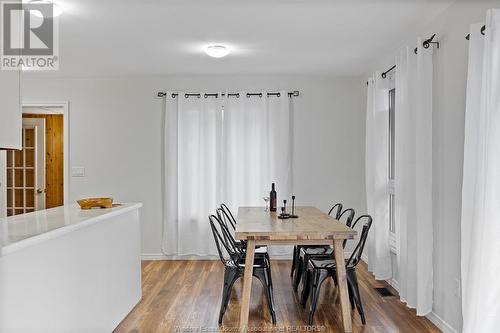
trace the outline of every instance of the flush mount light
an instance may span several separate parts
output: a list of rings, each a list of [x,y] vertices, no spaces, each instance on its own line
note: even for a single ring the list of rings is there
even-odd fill
[[[205,53],[210,56],[216,58],[220,58],[224,57],[228,55],[230,51],[229,50],[226,46],[220,45],[211,45],[205,48]]]
[[[33,0],[28,2],[34,4],[38,3],[43,4],[52,4],[53,6],[53,17],[55,17],[60,16],[63,12],[63,11],[60,5],[59,5],[53,1],[35,0]],[[36,10],[33,10],[29,12],[31,13],[37,17],[43,18],[42,14],[40,11]]]

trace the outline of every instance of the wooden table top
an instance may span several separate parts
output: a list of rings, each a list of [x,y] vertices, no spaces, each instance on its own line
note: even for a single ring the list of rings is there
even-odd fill
[[[265,211],[264,207],[240,207],[238,211],[236,231],[235,235],[236,239],[243,240],[253,239],[256,240],[321,240],[344,239],[354,239],[356,235],[356,231],[348,227],[344,224],[334,218],[314,207],[295,207],[295,214],[300,217],[293,219],[278,219],[276,212]]]

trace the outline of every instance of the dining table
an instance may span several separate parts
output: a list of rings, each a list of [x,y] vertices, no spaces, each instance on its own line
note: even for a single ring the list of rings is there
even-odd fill
[[[349,302],[343,245],[344,240],[356,239],[356,231],[315,207],[307,206],[301,206],[294,208],[295,218],[280,219],[278,214],[263,207],[239,207],[238,211],[235,238],[246,242],[246,251],[243,281],[243,290],[241,302],[239,321],[239,328],[241,332],[248,332],[248,326],[253,264],[256,246],[289,245],[332,245],[334,250],[333,258],[336,263],[337,278],[340,298],[340,307],[343,326],[345,332],[352,332],[351,310]]]

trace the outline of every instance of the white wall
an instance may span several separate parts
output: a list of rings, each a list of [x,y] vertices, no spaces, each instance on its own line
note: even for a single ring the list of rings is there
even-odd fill
[[[70,202],[85,196],[111,195],[118,201],[139,201],[145,203],[142,212],[142,251],[146,254],[157,254],[161,253],[162,217],[161,176],[162,100],[154,97],[156,92],[165,90],[202,91],[212,92],[230,90],[268,91],[281,89],[300,90],[301,96],[295,99],[294,182],[298,204],[315,205],[326,211],[334,202],[341,201],[362,213],[365,209],[364,178],[364,121],[365,86],[359,78],[294,77],[282,76],[267,77],[257,76],[213,76],[209,77],[183,77],[76,80],[23,78],[23,101],[28,102],[69,101],[70,125],[70,165],[86,167],[86,178],[70,178]]]
[[[433,161],[434,239],[434,299],[433,312],[456,331],[461,331],[462,322],[461,309],[461,301],[457,293],[457,285],[454,279],[460,279],[460,228],[464,130],[465,100],[468,48],[468,43],[465,37],[471,23],[484,22],[486,10],[490,8],[500,8],[500,1],[486,1],[458,0],[419,34],[425,38],[436,32],[441,46],[434,54],[434,82],[433,149]],[[385,70],[394,64],[394,56],[401,45],[414,45],[417,36],[408,36],[408,40],[396,46],[393,51],[386,53],[379,61],[375,69]]]

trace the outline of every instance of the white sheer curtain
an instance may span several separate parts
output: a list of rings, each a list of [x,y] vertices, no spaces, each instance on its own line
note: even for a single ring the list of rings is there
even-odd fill
[[[290,199],[292,186],[292,123],[291,100],[286,92],[281,91],[279,97],[262,95],[247,97],[246,92],[240,92],[238,97],[219,98],[187,97],[181,91],[175,99],[167,92],[164,141],[165,155],[165,186],[163,250],[165,254],[177,256],[194,255],[204,256],[217,254],[208,224],[208,214],[215,214],[215,209],[224,201],[236,215],[238,206],[264,206],[263,196],[269,195],[271,183],[276,183],[279,200]],[[278,254],[285,250],[279,248],[270,253]]]
[[[422,39],[417,39],[418,51],[416,55],[411,47],[403,47],[396,59],[396,80],[395,153],[395,203],[396,231],[398,242],[399,293],[402,301],[406,302],[409,307],[416,308],[417,315],[426,315],[432,311],[433,281],[433,262],[432,258],[433,246],[432,199],[432,78],[433,74],[432,53],[432,47],[426,48],[422,47]]]
[[[286,92],[280,92],[280,97],[256,97],[246,98],[244,92],[240,92],[240,98],[228,98],[224,104],[223,152],[224,166],[223,170],[222,199],[235,212],[239,206],[264,206],[263,197],[269,195],[271,183],[276,183],[279,199],[279,206],[282,199],[291,199],[292,176],[291,161],[291,124],[290,99]]]
[[[368,80],[366,125],[366,152],[365,156],[366,192],[368,213],[374,218],[368,241],[368,269],[374,274],[376,279],[382,280],[391,279],[392,273],[389,240],[389,218],[388,165],[388,137],[389,103],[388,86],[389,80],[381,79],[381,72],[376,72],[373,77]]]
[[[498,259],[500,255],[500,141],[500,9],[494,9],[487,12],[485,37],[480,34],[481,24],[472,25],[470,30],[469,61],[465,130],[462,200],[462,237],[461,244],[463,332],[468,333],[483,332],[487,333],[500,332],[500,285],[498,281],[500,266]]]
[[[188,97],[181,91],[175,99],[170,92],[166,95],[164,147],[165,151],[164,215],[163,252],[168,255],[213,255],[217,253],[213,242],[209,236],[210,230],[207,218],[209,214],[213,214],[219,202],[217,173],[218,165],[217,157],[220,140],[220,134],[222,118],[222,106],[220,98],[204,98]]]
[[[286,199],[290,203],[292,191],[292,160],[291,100],[288,96],[287,92],[281,91],[279,97],[272,97],[266,98],[266,92],[262,93],[264,97],[245,97],[246,93],[240,91],[240,98],[228,98],[224,104],[223,139],[223,178],[221,198],[226,203],[235,213],[239,206],[261,206],[265,204],[263,197],[269,195],[271,183],[275,182],[278,195],[278,206],[282,206],[282,200]],[[291,252],[288,247],[274,247],[270,249],[270,254],[277,255]]]

